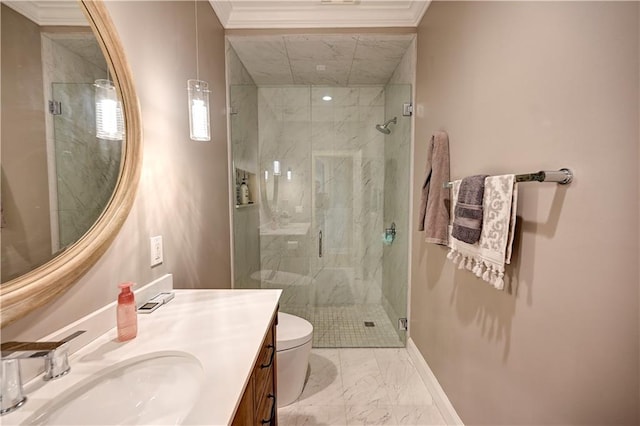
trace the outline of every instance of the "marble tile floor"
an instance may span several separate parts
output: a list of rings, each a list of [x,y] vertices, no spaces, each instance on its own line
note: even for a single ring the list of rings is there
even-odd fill
[[[376,347],[385,348],[404,347],[404,343],[400,339],[399,335],[381,305],[366,304],[366,305],[332,306],[282,306],[281,311],[302,317],[308,320],[314,326],[313,343],[313,348],[369,348]],[[375,327],[365,327],[365,321],[374,321]]]
[[[433,402],[432,397],[415,368],[405,348],[364,349],[355,348],[351,349],[312,349],[307,382],[301,396],[292,404],[278,409],[278,423],[282,426],[324,425],[329,426],[362,425],[446,425],[443,417]]]

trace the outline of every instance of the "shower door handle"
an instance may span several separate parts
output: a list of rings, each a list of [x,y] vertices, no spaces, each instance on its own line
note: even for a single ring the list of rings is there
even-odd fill
[[[323,252],[323,237],[321,229],[319,232],[318,243],[318,255],[321,259],[322,258]]]

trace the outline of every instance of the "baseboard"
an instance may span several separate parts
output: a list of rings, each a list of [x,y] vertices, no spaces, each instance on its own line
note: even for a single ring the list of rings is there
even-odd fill
[[[408,338],[406,348],[417,370],[432,396],[434,403],[437,407],[442,415],[447,425],[465,426],[450,401],[424,358],[411,338]]]

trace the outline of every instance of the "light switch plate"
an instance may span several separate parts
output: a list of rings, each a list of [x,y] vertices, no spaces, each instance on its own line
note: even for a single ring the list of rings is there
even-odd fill
[[[162,236],[155,236],[150,238],[150,266],[152,267],[163,263],[163,247]]]

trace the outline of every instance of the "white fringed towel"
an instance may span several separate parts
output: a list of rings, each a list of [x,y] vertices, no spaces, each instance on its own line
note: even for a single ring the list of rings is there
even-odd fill
[[[465,268],[473,272],[476,276],[493,285],[496,289],[503,290],[505,265],[510,263],[516,218],[517,194],[517,186],[515,182],[515,175],[492,176],[485,178],[485,189],[483,201],[483,223],[481,235],[479,241],[474,244],[468,244],[453,238],[450,234],[449,241],[450,250],[447,257],[459,266],[459,270]],[[461,180],[453,182],[452,197],[452,210],[454,212]]]

